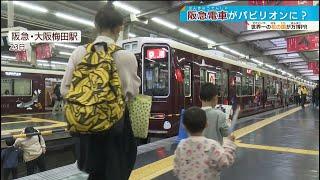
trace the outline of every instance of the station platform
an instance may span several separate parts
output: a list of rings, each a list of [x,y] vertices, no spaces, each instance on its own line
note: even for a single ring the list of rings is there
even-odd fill
[[[278,109],[239,119],[236,130],[234,133],[237,139],[236,143],[238,147],[237,152],[237,159],[233,166],[224,170],[221,175],[221,180],[271,180],[312,180],[319,179],[319,110],[310,106],[303,109],[300,107],[290,106],[292,107]],[[131,175],[130,180],[145,180],[149,179],[166,180],[172,180],[177,179],[173,174],[173,155],[177,146],[176,137],[172,137],[144,145],[138,147],[138,154],[135,169]],[[86,180],[88,175],[78,170],[75,163],[64,166],[18,179],[21,180]],[[24,115],[24,117],[45,119],[59,122],[59,117],[46,114]],[[3,118],[18,118],[17,115]]]

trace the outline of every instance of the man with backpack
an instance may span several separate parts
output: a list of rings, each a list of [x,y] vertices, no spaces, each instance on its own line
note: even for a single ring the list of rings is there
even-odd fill
[[[112,2],[109,2],[98,11],[95,17],[95,25],[99,34],[95,41],[84,46],[78,46],[69,58],[68,67],[62,80],[61,93],[66,101],[65,112],[65,116],[68,123],[68,128],[76,143],[76,155],[78,168],[83,171],[89,174],[89,179],[94,180],[104,180],[108,179],[123,180],[128,180],[133,169],[136,157],[137,149],[136,143],[134,138],[126,105],[127,102],[139,93],[140,79],[137,74],[137,61],[133,53],[126,51],[115,45],[124,22],[122,15],[113,7]]]

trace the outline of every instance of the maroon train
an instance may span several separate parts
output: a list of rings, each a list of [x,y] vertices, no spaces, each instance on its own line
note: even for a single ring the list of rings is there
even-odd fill
[[[277,108],[283,106],[281,91],[284,86],[288,88],[289,94],[293,94],[294,90],[298,84],[304,84],[293,79],[261,69],[244,64],[225,58],[216,56],[209,53],[168,39],[158,38],[133,38],[133,39],[122,41],[121,46],[135,54],[138,62],[138,73],[142,81],[140,89],[140,93],[153,96],[153,101],[150,120],[149,131],[149,137],[169,137],[177,134],[179,127],[179,118],[181,110],[194,105],[200,106],[199,92],[201,85],[206,82],[211,82],[217,85],[219,89],[219,104],[240,105],[241,109],[240,116],[246,116]],[[1,72],[1,113],[43,112],[48,104],[48,96],[50,89],[48,84],[49,80],[56,79],[59,81],[63,75],[63,71],[36,70],[32,69],[20,68],[2,67]]]
[[[44,112],[52,103],[50,98],[52,90],[55,84],[60,82],[63,76],[64,71],[58,71],[35,69],[30,68],[14,67],[7,67],[1,66],[1,114],[31,113],[40,112]]]

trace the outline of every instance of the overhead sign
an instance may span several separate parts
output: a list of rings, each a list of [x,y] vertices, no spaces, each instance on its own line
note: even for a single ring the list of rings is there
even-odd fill
[[[309,34],[311,35],[307,35],[291,37],[287,38],[287,51],[290,52],[296,52],[303,51],[314,50],[319,49],[319,34]]]
[[[309,70],[313,70],[319,68],[319,63],[317,62],[308,62],[308,68]]]
[[[147,58],[150,59],[161,59],[166,57],[166,53],[164,49],[160,48],[155,48],[157,49],[148,49],[147,52]]]
[[[16,54],[16,60],[19,61],[27,61],[27,56],[28,58],[27,53],[26,51],[17,51]]]
[[[44,44],[37,44],[36,47],[35,51],[36,53],[36,58],[39,59],[47,59],[52,57],[52,46],[51,48],[50,44],[46,44],[48,43]]]

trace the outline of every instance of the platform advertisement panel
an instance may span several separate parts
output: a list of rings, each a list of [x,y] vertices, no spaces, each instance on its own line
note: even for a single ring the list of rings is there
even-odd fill
[[[310,35],[296,36],[287,38],[287,51],[290,52],[294,52],[307,51],[319,49],[319,34],[308,34]]]

